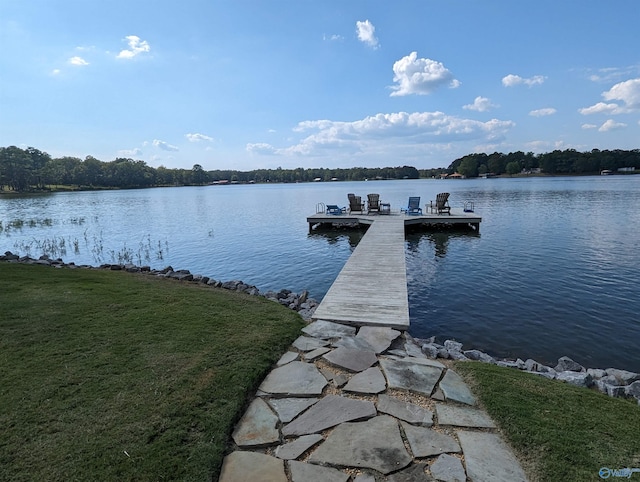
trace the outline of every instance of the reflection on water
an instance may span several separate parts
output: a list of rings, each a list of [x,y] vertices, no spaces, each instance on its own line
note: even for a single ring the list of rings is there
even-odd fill
[[[345,205],[349,191],[364,197],[375,192],[396,211],[407,205],[408,196],[421,196],[421,205],[428,204],[440,192],[450,192],[451,207],[462,208],[464,201],[474,201],[477,215],[482,216],[481,234],[446,231],[407,234],[406,244],[411,333],[419,337],[455,338],[467,345],[501,356],[531,357],[550,364],[565,353],[586,366],[602,367],[615,366],[640,372],[640,298],[637,291],[640,284],[640,176],[596,176],[567,178],[497,179],[456,181],[423,180],[197,187],[0,197],[0,252],[11,250],[24,254],[22,247],[30,246],[34,257],[48,240],[51,249],[64,247],[64,259],[79,264],[96,264],[96,255],[111,263],[124,256],[160,269],[168,265],[223,280],[239,279],[264,289],[309,290],[313,298],[324,296],[363,234],[358,230],[309,231],[306,217],[314,213],[317,203]]]
[[[357,228],[351,227],[341,227],[325,228],[319,227],[308,234],[310,239],[323,239],[331,245],[335,245],[345,240],[347,241],[352,251],[356,247],[366,232],[366,226],[362,226]]]

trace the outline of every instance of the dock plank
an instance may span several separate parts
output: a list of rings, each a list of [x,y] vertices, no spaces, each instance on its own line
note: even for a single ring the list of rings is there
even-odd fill
[[[376,216],[375,220],[350,257],[315,312],[313,318],[339,322],[357,326],[386,326],[404,330],[409,329],[409,314],[404,244],[404,216]]]

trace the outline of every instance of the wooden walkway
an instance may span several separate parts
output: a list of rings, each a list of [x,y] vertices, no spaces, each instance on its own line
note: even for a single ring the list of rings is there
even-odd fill
[[[406,219],[404,215],[391,215],[387,216],[375,216],[371,226],[361,240],[316,310],[313,318],[344,323],[357,326],[382,326],[405,330],[409,329],[409,313],[406,272],[404,227]]]

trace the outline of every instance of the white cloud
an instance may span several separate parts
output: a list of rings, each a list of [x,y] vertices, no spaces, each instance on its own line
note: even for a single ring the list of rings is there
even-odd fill
[[[60,74],[61,72],[61,70],[59,69],[54,69],[51,71],[51,75],[56,76]]]
[[[578,112],[583,115],[587,115],[604,113],[609,114],[617,114],[622,113],[622,109],[620,108],[618,104],[612,103],[608,104],[603,102],[599,102],[589,107],[579,109]]]
[[[323,40],[326,41],[341,41],[345,38],[343,36],[336,34],[329,35],[325,34],[323,36]]]
[[[162,150],[169,151],[177,151],[180,149],[177,147],[172,145],[167,143],[167,142],[159,140],[155,139],[157,140],[153,140],[152,145]]]
[[[533,110],[529,112],[529,116],[540,117],[547,116],[555,114],[558,111],[554,108],[543,108],[541,109]]]
[[[248,143],[246,146],[246,150],[249,152],[265,155],[272,155],[277,153],[277,149],[271,145],[267,143]]]
[[[373,49],[377,49],[379,46],[378,40],[375,35],[375,28],[369,20],[363,21],[356,21],[356,28],[358,39]]]
[[[603,93],[602,95],[604,99],[609,101],[616,100],[622,101],[629,110],[640,109],[640,78],[632,79],[616,84],[608,91]]]
[[[582,125],[581,128],[586,130],[590,129],[594,129],[598,127],[597,125],[593,124],[588,124],[586,123]]]
[[[208,141],[213,141],[213,138],[209,136],[203,134],[195,133],[189,133],[184,136],[191,142]]]
[[[546,78],[544,76],[538,75],[528,78],[524,78],[514,74],[510,74],[502,78],[502,84],[506,87],[511,87],[516,86],[522,84],[526,85],[530,87],[534,85],[542,84]]]
[[[378,153],[383,151],[403,149],[405,151],[422,151],[428,146],[441,148],[455,142],[473,141],[483,143],[493,143],[502,139],[508,130],[514,126],[513,122],[494,119],[484,122],[447,115],[442,112],[399,112],[385,114],[381,113],[351,122],[324,120],[306,121],[300,122],[293,130],[306,136],[296,144],[283,148],[276,148],[269,144],[247,144],[247,150],[255,153],[268,154],[316,156],[339,149],[344,153]]]
[[[118,150],[118,156],[121,157],[128,157],[139,156],[143,154],[142,150],[138,148],[137,148],[132,149]]]
[[[394,91],[390,96],[401,96],[413,94],[422,95],[430,94],[440,86],[447,85],[452,88],[456,88],[461,84],[459,80],[454,79],[453,74],[440,62],[425,58],[417,58],[417,52],[414,51],[409,55],[395,62],[393,66],[394,76],[393,80],[399,84],[391,87]]]
[[[619,123],[612,120],[613,119],[609,119],[603,123],[598,130],[598,131],[603,132],[607,132],[613,130],[621,129],[627,127],[627,124],[623,123]]]
[[[492,103],[488,98],[479,96],[474,99],[473,104],[468,104],[463,106],[463,109],[481,112],[485,112],[488,111],[492,108],[499,107],[498,105]]]
[[[69,64],[76,66],[85,66],[89,65],[89,63],[81,57],[79,56],[72,56],[68,61]]]
[[[150,52],[150,46],[147,41],[142,41],[139,37],[134,35],[131,35],[124,38],[128,42],[129,49],[123,49],[117,56],[117,58],[130,59],[142,53]]]
[[[613,102],[609,103],[599,102],[589,107],[579,109],[579,112],[584,115],[597,114],[603,113],[611,115],[632,113],[640,109],[640,78],[635,78],[615,84],[611,89],[602,93],[602,97],[608,101],[621,101],[623,105]]]

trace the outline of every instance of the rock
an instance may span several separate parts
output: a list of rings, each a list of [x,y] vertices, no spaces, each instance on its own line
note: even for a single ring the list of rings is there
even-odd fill
[[[501,367],[510,368],[519,368],[518,362],[505,360],[501,360],[496,362],[496,364]]]
[[[579,372],[585,371],[584,367],[567,356],[564,356],[558,359],[558,363],[555,369],[558,372],[570,371]]]
[[[381,358],[379,361],[382,368],[387,379],[389,387],[398,389],[411,391],[424,394],[430,396],[442,373],[442,369],[440,368],[403,361]]]
[[[625,394],[628,396],[632,396],[639,399],[640,402],[640,381],[635,381],[629,385],[625,387]]]
[[[471,360],[484,362],[489,363],[495,363],[495,359],[489,355],[481,351],[477,350],[467,350],[462,353]]]
[[[340,324],[324,320],[317,320],[301,330],[309,336],[326,339],[355,335],[356,331],[355,327]]]
[[[376,354],[380,354],[389,348],[391,344],[401,333],[400,331],[385,327],[374,327],[364,326],[359,329],[356,339],[361,339],[368,343]]]
[[[371,367],[360,373],[354,375],[344,387],[343,390],[349,392],[353,392],[367,394],[377,394],[384,391],[386,388],[386,381],[381,371],[378,367]]]
[[[289,443],[277,447],[275,451],[276,457],[286,460],[292,460],[296,459],[314,445],[324,439],[321,434],[312,434],[310,435],[302,436]]]
[[[324,355],[323,358],[332,364],[346,369],[351,371],[358,372],[365,370],[373,365],[378,361],[375,352],[368,350],[364,350],[352,349],[344,347],[340,347]]]
[[[264,482],[287,482],[287,477],[285,473],[284,461],[271,456],[255,452],[235,451],[230,454],[224,459],[219,480],[219,482],[236,482],[241,481]]]
[[[406,468],[392,474],[386,478],[386,482],[432,482],[436,480],[426,473],[427,465],[426,463],[416,463],[410,465]]]
[[[274,410],[278,416],[280,421],[284,423],[288,423],[301,413],[314,404],[320,399],[317,398],[272,398],[267,401]]]
[[[421,348],[423,353],[428,357],[434,359],[438,357],[438,347],[433,344],[423,344]]]
[[[461,452],[460,446],[456,440],[450,436],[428,428],[414,426],[405,422],[401,422],[401,424],[414,457],[428,457],[445,453],[457,453]]]
[[[439,425],[449,425],[462,427],[485,428],[495,428],[495,424],[484,411],[478,409],[451,405],[447,405],[439,403],[435,405]]]
[[[512,482],[526,482],[527,479],[519,463],[509,448],[500,438],[497,434],[482,432],[458,431],[458,437],[464,453],[468,479],[475,481]]]
[[[294,341],[292,345],[297,349],[304,352],[311,351],[329,345],[329,342],[321,339],[301,335]]]
[[[431,473],[436,480],[446,482],[466,482],[466,474],[464,468],[460,459],[447,454],[441,454],[431,466]]]
[[[279,432],[277,428],[278,418],[271,410],[265,401],[259,398],[255,398],[251,403],[242,418],[238,423],[234,431],[232,436],[236,444],[240,447],[257,447],[269,445],[276,443],[279,439]]]
[[[556,378],[559,380],[564,381],[573,385],[581,387],[587,387],[591,386],[593,382],[592,377],[585,372],[581,373],[581,372],[572,371],[566,370],[568,371],[562,371],[557,373]]]
[[[460,376],[452,370],[448,369],[439,384],[439,386],[447,400],[451,400],[469,405],[476,405],[476,400],[468,387]]]
[[[306,482],[310,481],[319,482],[347,482],[349,475],[333,468],[296,461],[290,461],[289,464],[292,482]]]
[[[277,395],[290,396],[315,396],[320,395],[327,383],[326,379],[317,369],[313,364],[298,361],[294,361],[275,369],[270,372],[262,383],[258,389],[264,392]]]
[[[597,379],[594,383],[598,390],[603,393],[611,397],[617,398],[625,396],[625,386],[621,386],[613,385],[602,379]]]
[[[618,385],[628,385],[636,381],[640,381],[640,374],[624,370],[617,369],[613,368],[608,368],[606,371],[607,375],[615,377],[619,381]]]
[[[587,373],[592,376],[593,379],[599,379],[604,377],[607,375],[605,370],[599,369],[595,369],[589,368],[588,370],[587,368]]]
[[[525,369],[528,371],[534,372],[538,372],[540,364],[534,360],[529,358],[525,362]]]
[[[291,362],[297,360],[299,355],[295,352],[289,351],[284,354],[281,357],[276,364],[277,366],[281,366]]]
[[[432,412],[417,405],[397,399],[388,395],[380,394],[378,397],[377,408],[379,412],[384,413],[405,421],[411,424],[429,427],[433,425],[433,414]]]
[[[333,395],[327,395],[305,412],[282,429],[282,433],[284,437],[310,434],[320,432],[326,429],[345,422],[370,418],[376,416],[376,410],[373,402],[354,399]]]
[[[394,418],[382,415],[364,422],[348,423],[342,423],[331,432],[324,443],[319,446],[310,457],[309,461],[313,463],[364,468],[368,468],[379,471],[385,475],[403,468],[411,463],[412,458],[406,451],[397,422]]]
[[[444,347],[446,348],[449,353],[454,352],[462,352],[462,350],[463,344],[452,340],[446,340],[444,343]]]

